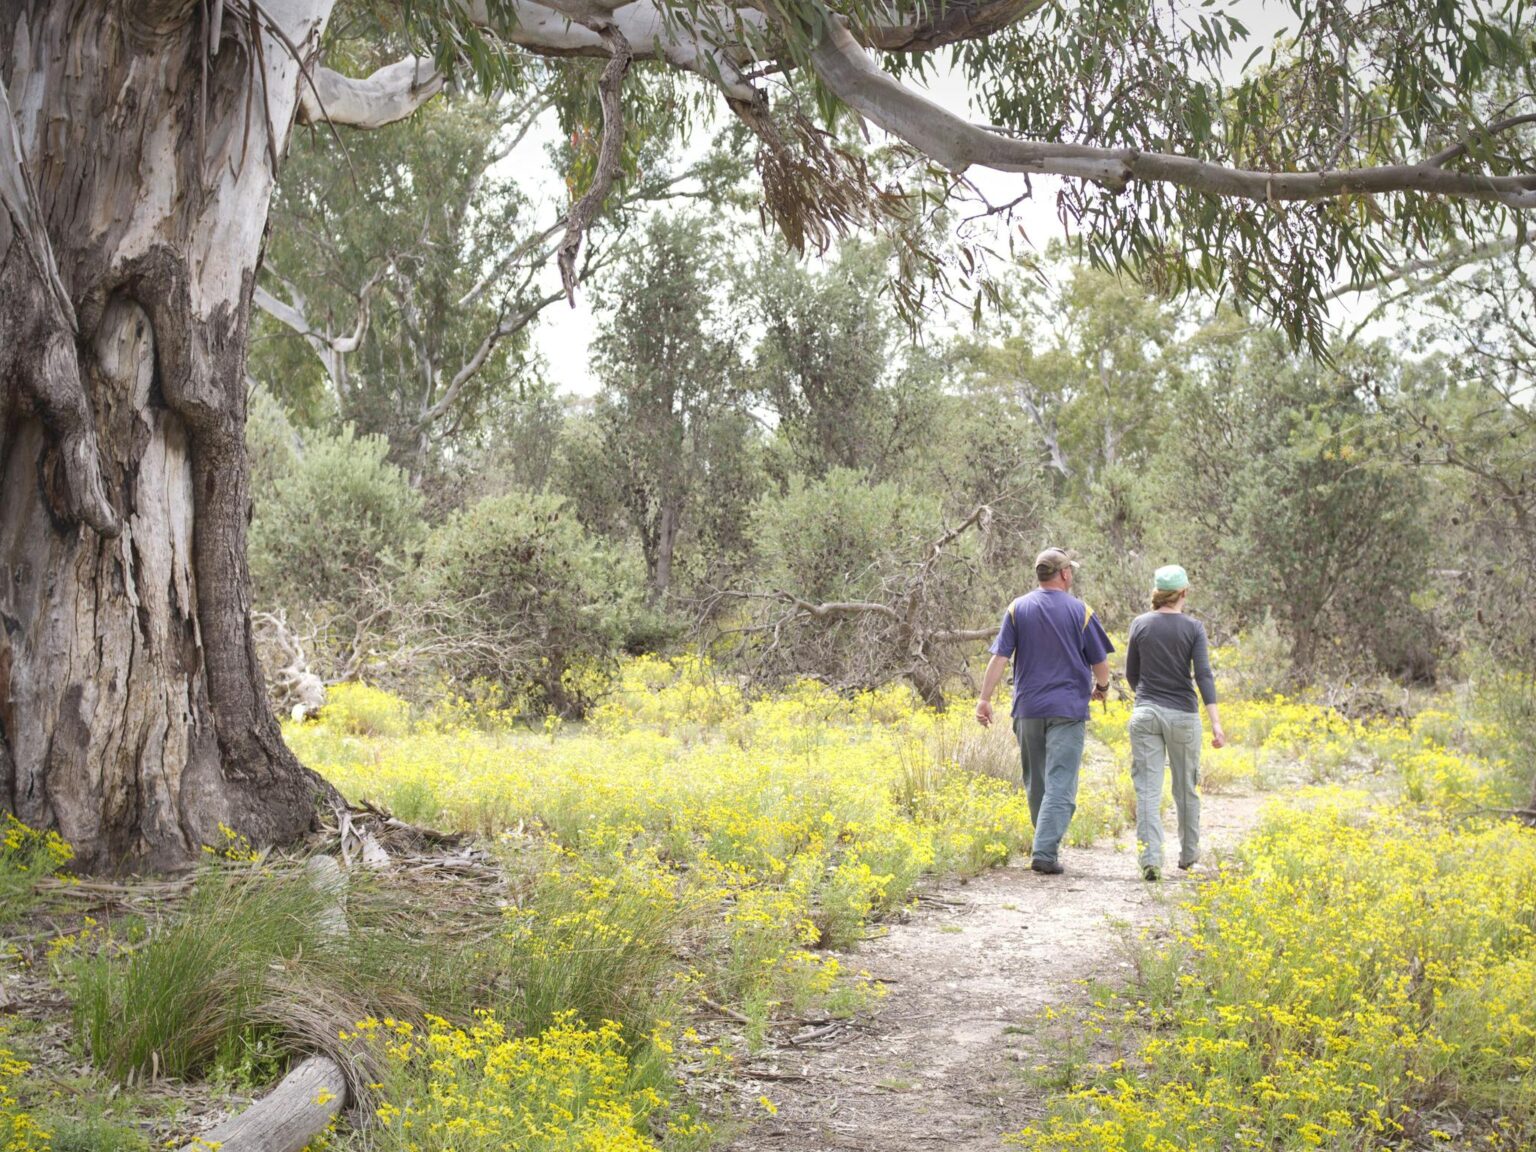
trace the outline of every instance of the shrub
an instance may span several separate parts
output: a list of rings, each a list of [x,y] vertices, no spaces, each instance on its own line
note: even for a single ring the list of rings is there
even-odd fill
[[[446,645],[443,671],[458,682],[487,681],[503,683],[511,695],[526,697],[533,708],[578,717],[591,705],[596,686],[592,673],[610,666],[635,590],[616,580],[614,560],[588,534],[557,496],[528,493],[514,493],[481,501],[457,513],[427,540],[419,582],[427,613],[436,615],[442,631],[456,642]]]
[[[372,585],[414,555],[425,532],[420,499],[403,472],[385,460],[389,445],[382,437],[356,436],[350,426],[335,434],[309,434],[301,451],[257,501],[250,532],[250,568],[259,596],[271,603],[303,608],[318,600],[348,609],[365,603]]]
[[[768,683],[783,684],[807,676],[842,686],[871,688],[886,683],[899,668],[930,705],[942,706],[944,683],[959,670],[964,653],[958,645],[918,642],[974,614],[979,533],[965,532],[934,556],[929,547],[941,532],[938,499],[917,500],[896,483],[871,484],[862,473],[837,468],[815,482],[793,477],[785,493],[759,502],[752,519],[763,562],[756,574],[760,597],[750,606],[757,635],[764,638],[755,651],[756,674]],[[807,616],[785,621],[785,594],[807,601],[863,602],[879,606],[816,619]]]
[[[753,516],[754,535],[768,564],[767,584],[791,589],[808,599],[832,598],[853,599],[878,593],[885,569],[904,557],[909,545],[925,533],[929,519],[897,483],[870,484],[864,474],[848,469],[833,469],[821,480],[806,481],[794,476],[785,494],[761,500]]]
[[[280,478],[290,473],[296,466],[302,446],[302,440],[283,407],[266,388],[258,384],[253,387],[249,396],[245,433],[247,456],[252,490],[259,502],[264,499]]]

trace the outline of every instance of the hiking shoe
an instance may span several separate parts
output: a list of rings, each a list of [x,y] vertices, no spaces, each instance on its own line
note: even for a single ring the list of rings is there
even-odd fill
[[[1152,865],[1144,865],[1141,870],[1142,877],[1145,881],[1154,882],[1160,880],[1160,872],[1158,868]]]
[[[1187,861],[1179,860],[1178,867],[1182,870],[1186,871],[1195,867],[1199,862],[1199,857]]]
[[[1065,871],[1063,867],[1057,860],[1049,860],[1039,857],[1034,857],[1031,861],[1031,869],[1038,873],[1052,875],[1061,874]]]

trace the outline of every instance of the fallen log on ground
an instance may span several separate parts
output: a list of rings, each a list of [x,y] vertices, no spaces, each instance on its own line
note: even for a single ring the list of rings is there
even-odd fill
[[[222,1152],[299,1152],[324,1130],[345,1103],[347,1083],[343,1070],[335,1061],[323,1056],[312,1056],[295,1067],[271,1093],[239,1115],[231,1118],[182,1147],[181,1152],[206,1152],[210,1148],[218,1148]]]

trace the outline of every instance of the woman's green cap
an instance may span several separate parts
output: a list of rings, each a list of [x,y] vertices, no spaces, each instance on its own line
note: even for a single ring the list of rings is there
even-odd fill
[[[1157,569],[1154,574],[1154,586],[1156,591],[1178,591],[1189,587],[1189,579],[1184,569],[1178,565],[1167,565]]]

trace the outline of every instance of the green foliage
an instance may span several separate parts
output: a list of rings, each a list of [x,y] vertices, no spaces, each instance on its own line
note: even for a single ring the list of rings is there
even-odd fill
[[[258,384],[252,387],[248,399],[245,437],[252,491],[263,497],[275,486],[279,479],[288,475],[295,469],[303,446],[302,439],[283,407],[268,389]]]
[[[1430,292],[1421,290],[1414,295],[1433,320],[1422,335],[1428,355],[1412,368],[1373,380],[1373,392],[1397,438],[1397,459],[1426,476],[1436,494],[1434,575],[1422,597],[1479,659],[1487,657],[1528,677],[1536,672],[1536,485],[1531,474],[1536,438],[1536,260],[1528,246],[1515,248]]]
[[[753,517],[754,532],[767,565],[762,574],[767,587],[792,589],[806,599],[857,599],[881,595],[884,581],[935,523],[932,510],[895,483],[870,484],[861,473],[845,469],[830,469],[820,481],[792,477],[784,495],[766,497],[758,504]]]
[[[547,243],[522,251],[519,238],[536,241],[542,228],[523,188],[496,165],[523,121],[543,107],[541,101],[505,96],[498,100],[438,98],[401,123],[364,133],[315,132],[296,136],[273,207],[273,238],[266,253],[264,284],[281,302],[299,307],[308,325],[327,340],[362,336],[356,349],[324,362],[305,335],[261,311],[252,371],[310,426],[354,425],[360,432],[386,437],[393,459],[420,473],[436,462],[432,451],[441,432],[451,428],[460,443],[490,427],[517,399],[512,386],[526,359],[526,326],[511,320],[532,316],[553,297],[533,283],[533,272],[548,256]],[[477,367],[469,367],[488,340],[489,344]]]
[[[1422,477],[1402,468],[1389,451],[1389,432],[1359,388],[1360,376],[1387,370],[1390,358],[1380,348],[1353,354],[1345,370],[1337,372],[1289,357],[1274,338],[1220,322],[1196,341],[1193,373],[1178,395],[1183,427],[1167,444],[1162,477],[1170,504],[1176,501],[1182,518],[1172,520],[1168,539],[1197,584],[1203,583],[1227,630],[1250,626],[1271,614],[1290,644],[1293,676],[1304,679],[1329,667],[1336,671],[1379,663],[1408,678],[1432,678],[1437,654],[1431,626],[1412,601],[1429,559]]]
[[[88,1111],[81,1115],[65,1116],[45,1115],[44,1120],[51,1134],[50,1152],[150,1152],[150,1143],[145,1136],[134,1128],[119,1122],[103,1112]]]
[[[746,651],[758,676],[770,682],[810,675],[845,688],[876,686],[906,676],[929,704],[942,707],[944,681],[958,670],[961,648],[930,640],[931,634],[975,613],[980,549],[975,533],[965,533],[935,555],[930,546],[942,531],[938,497],[913,495],[896,483],[871,484],[859,473],[836,468],[814,482],[792,476],[787,492],[762,499],[753,515],[753,531],[761,550]],[[789,605],[837,603],[819,614],[788,611]]]
[[[1472,140],[1472,147],[1447,162],[1501,173],[1532,170],[1532,136],[1511,133],[1480,138],[1471,128],[1504,116],[1510,92],[1529,91],[1531,61],[1536,52],[1527,6],[1518,2],[1355,5],[1290,1],[1297,22],[1267,54],[1255,49],[1234,84],[1223,80],[1248,33],[1230,4],[1177,5],[1172,12],[1151,0],[1093,0],[1070,5],[1042,5],[1036,14],[984,39],[955,46],[952,57],[974,93],[981,118],[1033,138],[1171,153],[1263,172],[1317,172],[1349,166],[1417,162],[1453,141]],[[1130,270],[1163,292],[1222,291],[1265,312],[1295,341],[1320,353],[1327,347],[1326,299],[1337,277],[1368,281],[1392,264],[1398,251],[1418,252],[1466,232],[1498,231],[1509,222],[1507,209],[1477,201],[1448,201],[1417,193],[1286,203],[1217,196],[1168,183],[1133,182],[1125,189],[1068,180],[1059,201],[1094,264]],[[899,66],[922,72],[926,59],[914,56]]]
[[[613,555],[594,541],[558,496],[514,493],[481,501],[455,514],[427,540],[420,572],[421,595],[441,618],[444,631],[462,642],[443,659],[444,669],[456,682],[497,681],[536,711],[578,716],[591,704],[592,694],[617,649],[627,615],[633,610],[636,590]]]
[[[259,594],[266,602],[303,607],[317,601],[355,608],[371,596],[370,585],[409,562],[424,536],[420,499],[402,472],[387,461],[388,444],[380,437],[357,436],[349,426],[337,434],[311,433],[290,469],[278,477],[257,505],[250,532],[250,567]]]

